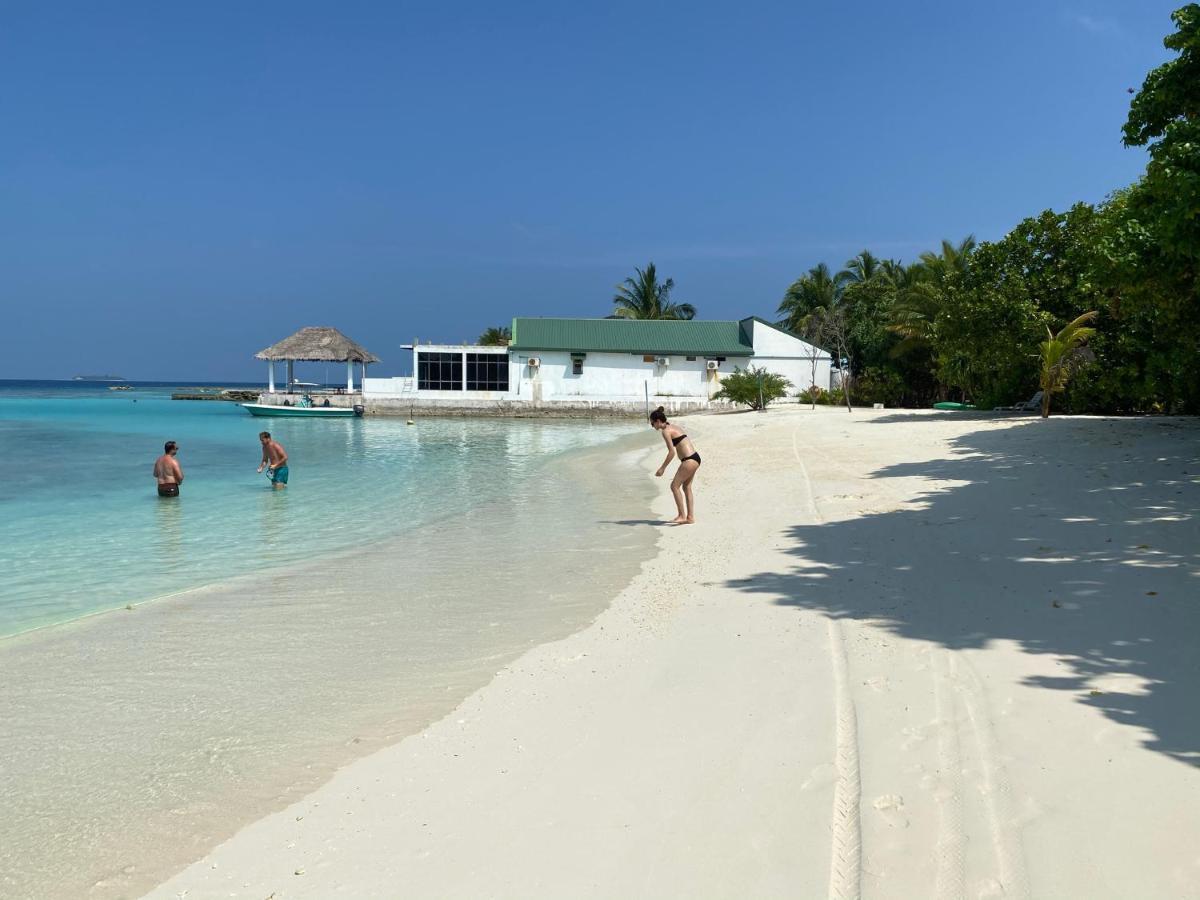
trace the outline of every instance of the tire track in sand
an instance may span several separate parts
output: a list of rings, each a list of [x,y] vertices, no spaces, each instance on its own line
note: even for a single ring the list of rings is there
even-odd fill
[[[947,653],[951,678],[955,683],[974,736],[983,781],[982,790],[998,873],[1004,896],[1016,900],[1028,900],[1030,892],[1021,837],[1012,808],[1012,791],[1007,772],[1001,761],[987,707],[986,696],[978,676],[965,658],[958,654]]]
[[[856,710],[849,684],[847,655],[840,620],[827,617],[827,627],[834,687],[835,727],[835,763],[836,775],[831,826],[831,857],[829,891],[829,900],[861,900],[861,775]],[[816,502],[811,480],[800,452],[797,427],[792,433],[792,445],[813,522],[820,524],[823,520]]]
[[[861,789],[859,748],[856,711],[849,685],[847,656],[839,620],[831,618],[827,620],[831,659],[833,671],[836,715],[836,748],[835,765],[837,776],[835,786],[832,819],[832,842],[829,893],[830,900],[859,900],[861,893],[861,824],[860,819]]]
[[[962,766],[960,738],[954,695],[948,669],[949,652],[934,647],[930,650],[933,675],[937,741],[938,780],[934,795],[938,810],[938,830],[935,848],[935,900],[961,900],[965,895],[965,860],[966,834],[963,821]]]

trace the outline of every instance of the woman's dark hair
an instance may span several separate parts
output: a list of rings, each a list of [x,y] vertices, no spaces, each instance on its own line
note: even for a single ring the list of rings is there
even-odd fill
[[[649,420],[652,423],[662,422],[663,423],[667,423],[667,417],[663,406],[660,406],[650,413]]]
[[[176,449],[177,445],[175,441],[167,441],[164,445],[164,452],[169,454]]]

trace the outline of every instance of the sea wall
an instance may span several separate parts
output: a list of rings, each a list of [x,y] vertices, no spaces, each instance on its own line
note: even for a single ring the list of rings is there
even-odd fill
[[[695,398],[665,397],[651,397],[648,405],[646,400],[611,401],[566,399],[537,401],[520,399],[428,398],[375,398],[369,396],[364,400],[360,394],[344,395],[320,395],[313,396],[314,404],[323,405],[327,399],[332,407],[347,407],[362,403],[368,415],[393,416],[423,415],[528,418],[634,418],[647,416],[647,411],[661,405],[670,414],[732,410],[733,405],[723,401],[714,402]],[[285,399],[294,403],[300,396],[265,392],[258,397],[261,403],[282,404]]]

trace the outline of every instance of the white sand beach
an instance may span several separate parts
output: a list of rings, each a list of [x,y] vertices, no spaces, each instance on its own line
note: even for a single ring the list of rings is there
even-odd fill
[[[696,482],[699,524],[662,530],[658,553],[585,631],[527,652],[433,726],[347,766],[316,792],[240,832],[149,894],[154,898],[504,897],[1159,898],[1200,897],[1200,463],[1195,420],[1001,417],[787,408],[686,420],[704,462]],[[650,478],[663,446],[647,427],[643,464]],[[673,513],[665,482],[657,513]]]

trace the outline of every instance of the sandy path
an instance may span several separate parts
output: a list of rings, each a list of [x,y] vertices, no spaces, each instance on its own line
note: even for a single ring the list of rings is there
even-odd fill
[[[589,630],[528,653],[434,727],[348,767],[312,796],[250,827],[152,893],[152,897],[762,897],[1200,897],[1200,716],[1195,698],[1200,687],[1196,422],[991,419],[779,408],[766,414],[695,418],[686,424],[706,461],[698,479],[699,525],[663,531],[660,552]]]

